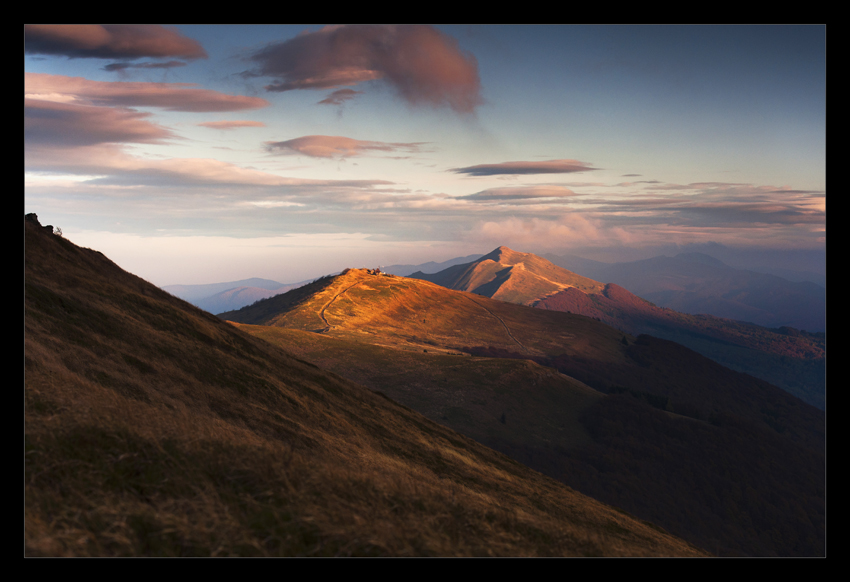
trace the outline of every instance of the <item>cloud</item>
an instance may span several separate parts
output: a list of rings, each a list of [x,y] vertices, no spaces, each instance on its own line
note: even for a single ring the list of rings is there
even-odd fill
[[[764,186],[738,183],[704,182],[685,185],[665,185],[653,188],[658,192],[651,194],[640,194],[617,199],[609,197],[597,199],[583,199],[587,203],[597,205],[597,209],[612,216],[616,213],[622,216],[629,216],[629,220],[639,220],[647,222],[663,222],[694,227],[706,226],[719,227],[730,227],[743,224],[759,225],[819,225],[825,223],[825,196],[823,191],[797,190],[788,187]],[[679,190],[679,193],[666,193],[670,190]]]
[[[462,52],[454,39],[429,26],[358,25],[352,26],[326,27],[319,31],[300,35],[287,41],[269,46],[255,53],[250,58],[259,65],[252,75],[272,77],[276,80],[265,88],[270,91],[285,91],[301,89],[328,89],[354,85],[367,81],[379,80],[392,86],[400,97],[412,105],[446,106],[460,113],[473,113],[482,102],[477,64],[475,57]]]
[[[537,185],[539,186],[509,187],[488,189],[471,195],[459,197],[460,199],[469,200],[475,202],[488,202],[519,203],[530,200],[572,197],[577,195],[575,192],[562,186]]]
[[[612,230],[604,227],[596,220],[577,214],[571,213],[551,219],[527,218],[513,217],[501,220],[481,221],[465,235],[465,239],[487,244],[507,245],[522,248],[544,248],[548,249],[561,248],[570,244],[592,244],[600,240],[612,241]]]
[[[122,71],[131,68],[154,69],[165,69],[186,66],[186,63],[182,61],[170,60],[170,61],[159,63],[139,63],[137,64],[124,62],[107,64],[103,69],[110,72],[115,71]]]
[[[285,154],[299,154],[314,157],[326,158],[358,156],[371,151],[394,151],[419,152],[423,143],[391,143],[372,141],[365,141],[339,136],[331,136],[311,135],[280,142],[269,142],[265,145],[269,151]]]
[[[160,143],[166,139],[175,137],[168,129],[146,120],[151,114],[120,108],[106,108],[31,99],[25,99],[25,142],[31,146],[43,144],[53,147],[68,147],[87,146],[104,143]]]
[[[65,101],[73,100],[82,101],[95,105],[130,107],[157,107],[172,111],[197,112],[205,112],[234,111],[266,107],[270,103],[262,98],[221,93],[217,91],[197,88],[194,84],[178,83],[115,82],[92,81],[85,78],[33,73],[25,73],[25,96],[36,97],[44,100]]]
[[[231,130],[243,127],[265,127],[264,123],[256,121],[238,120],[227,120],[223,121],[203,122],[196,125],[213,129],[226,130]]]
[[[177,57],[187,59],[207,58],[207,54],[203,47],[196,41],[181,35],[177,30],[157,25],[25,25],[25,53],[36,54],[62,55],[70,58],[133,59],[146,57],[157,58]]]
[[[536,162],[523,161],[513,162],[506,162],[495,164],[486,164],[454,169],[449,170],[456,173],[476,176],[533,174],[562,173],[570,173],[597,170],[583,162],[565,159]]]
[[[344,102],[354,98],[357,94],[362,94],[362,91],[358,91],[351,89],[341,89],[334,91],[317,104],[336,105],[342,105]]]
[[[147,186],[184,188],[191,186],[225,186],[280,187],[323,191],[344,188],[370,188],[394,184],[383,180],[334,180],[289,178],[258,170],[243,167],[216,159],[198,158],[147,159],[127,154],[120,145],[105,143],[69,148],[64,148],[38,143],[25,143],[25,170],[29,172],[41,172],[96,177],[85,184]]]

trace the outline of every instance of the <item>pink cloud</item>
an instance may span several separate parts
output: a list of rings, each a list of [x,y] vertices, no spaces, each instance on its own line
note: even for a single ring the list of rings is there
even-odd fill
[[[223,121],[204,122],[196,124],[197,125],[213,129],[226,130],[230,130],[243,127],[265,127],[264,123],[255,121],[239,120],[227,120]]]
[[[372,141],[365,141],[339,136],[331,136],[311,135],[280,142],[270,142],[266,144],[269,151],[291,154],[297,154],[325,158],[358,156],[370,151],[397,151],[418,152],[422,143],[391,143]]]
[[[25,25],[25,53],[63,55],[72,58],[99,58],[110,59],[114,58],[131,59],[146,57],[160,58],[177,57],[188,59],[207,58],[207,54],[203,47],[196,41],[181,35],[177,30],[157,25]]]
[[[260,65],[255,75],[272,77],[277,80],[265,88],[271,91],[285,91],[299,89],[324,89],[355,85],[365,81],[380,80],[391,85],[405,101],[413,105],[447,106],[461,113],[472,113],[483,101],[480,95],[480,82],[475,57],[462,52],[454,39],[429,26],[405,26],[362,25],[356,26],[327,27],[318,32],[308,33],[258,51],[251,58]]]
[[[128,154],[120,145],[112,143],[100,143],[89,146],[64,148],[49,144],[25,143],[24,154],[26,171],[79,175],[100,176],[98,183],[117,183],[137,186],[176,187],[219,185],[237,186],[311,188],[324,191],[335,188],[369,188],[392,185],[392,182],[381,180],[326,180],[291,178],[240,166],[219,160],[206,158],[147,159]]]
[[[173,111],[200,112],[223,111],[232,111],[261,108],[270,104],[266,100],[254,97],[226,94],[211,90],[195,88],[194,84],[176,83],[115,82],[92,81],[84,78],[34,73],[25,73],[25,95],[52,100],[81,100],[96,105],[131,107],[136,106],[158,107]]]
[[[592,171],[596,169],[583,162],[573,160],[564,159],[536,162],[523,161],[513,162],[506,162],[494,164],[485,164],[461,168],[455,168],[451,170],[456,173],[467,174],[475,176],[484,176],[508,174],[514,175],[519,174],[573,173],[577,172]]]
[[[31,99],[25,99],[25,142],[31,145],[44,144],[57,147],[87,146],[102,143],[155,143],[174,136],[168,129],[146,120],[151,114],[120,108],[106,108]]]

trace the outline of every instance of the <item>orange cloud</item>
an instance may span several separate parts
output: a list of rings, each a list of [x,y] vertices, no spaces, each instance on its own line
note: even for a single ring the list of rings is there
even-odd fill
[[[264,123],[255,121],[237,120],[227,120],[223,121],[204,122],[196,124],[197,125],[213,129],[226,130],[230,130],[243,127],[265,127]]]
[[[483,101],[480,95],[480,82],[475,57],[462,53],[454,39],[429,26],[404,26],[362,25],[354,26],[326,27],[320,31],[301,35],[287,41],[264,48],[250,57],[260,66],[252,75],[273,77],[277,80],[265,88],[270,91],[286,91],[298,89],[325,89],[352,85],[371,80],[381,80],[391,85],[405,101],[414,105],[447,106],[461,113],[472,113]]]
[[[130,107],[135,106],[158,107],[173,111],[199,112],[232,111],[261,108],[270,104],[266,100],[254,97],[226,94],[211,90],[195,88],[194,84],[178,83],[115,82],[92,81],[84,78],[34,73],[25,73],[25,96],[35,97],[46,100],[61,101],[79,100],[98,105]]]
[[[160,58],[177,57],[188,59],[207,58],[207,53],[198,42],[181,35],[177,30],[157,25],[25,25],[25,53],[63,55],[72,58],[99,58],[110,59],[114,58],[131,59],[146,57]]]
[[[270,142],[266,144],[269,151],[290,154],[300,154],[315,157],[325,158],[358,156],[370,151],[397,151],[418,152],[422,143],[391,143],[372,141],[366,141],[340,136],[331,136],[311,135],[280,142]]]

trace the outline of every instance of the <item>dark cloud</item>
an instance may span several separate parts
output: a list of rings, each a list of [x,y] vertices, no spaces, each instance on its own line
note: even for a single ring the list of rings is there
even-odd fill
[[[362,91],[358,91],[351,89],[339,89],[329,94],[326,98],[319,102],[319,104],[336,105],[342,105],[344,102],[354,98],[357,94],[362,94]]]
[[[138,63],[138,64],[123,62],[110,64],[103,67],[102,69],[110,72],[117,71],[121,71],[132,68],[151,69],[165,69],[186,66],[186,63],[182,61],[170,60],[170,61],[159,63]]]
[[[313,135],[280,142],[270,142],[266,144],[268,151],[286,154],[298,154],[323,158],[341,158],[361,155],[370,151],[390,152],[403,151],[417,153],[425,143],[391,143],[372,141],[366,141],[340,136],[329,136]]]
[[[261,108],[270,104],[266,100],[256,97],[226,94],[217,91],[197,88],[193,85],[182,83],[112,82],[93,81],[80,77],[69,77],[57,75],[25,73],[25,95],[61,95],[83,100],[96,105],[131,107],[158,107],[173,111],[199,112],[232,111]]]
[[[95,107],[30,99],[25,99],[25,143],[31,146],[42,144],[52,147],[67,147],[88,146],[104,143],[156,143],[175,136],[169,130],[146,120],[151,115],[127,109]]]
[[[477,176],[504,175],[563,173],[570,173],[597,170],[586,163],[574,160],[549,160],[551,161],[534,162],[524,161],[493,164],[486,164],[454,169],[449,170],[456,173]]]
[[[135,59],[144,57],[155,58],[177,57],[187,59],[207,58],[207,53],[197,41],[183,36],[175,29],[154,25],[25,25],[25,52],[31,54],[63,55],[72,58]]]
[[[327,89],[355,85],[365,81],[380,80],[391,85],[404,100],[413,105],[447,106],[460,113],[472,113],[482,101],[476,58],[460,50],[455,40],[430,26],[357,25],[349,26],[327,27],[317,32],[303,34],[284,42],[269,46],[255,53],[251,58],[259,67],[250,74],[272,77],[276,80],[265,88],[270,91],[286,91],[300,89]]]

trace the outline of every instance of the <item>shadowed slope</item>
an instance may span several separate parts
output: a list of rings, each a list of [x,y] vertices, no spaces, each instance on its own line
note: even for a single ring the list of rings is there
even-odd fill
[[[46,232],[32,217],[25,222],[25,392],[26,398],[25,551],[28,556],[65,555],[699,555],[700,551],[648,525],[583,496],[362,387],[320,369],[251,336],[125,272],[101,255]]]

